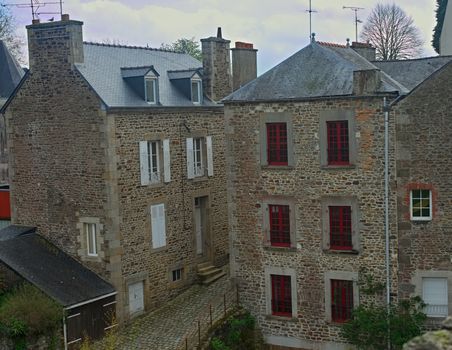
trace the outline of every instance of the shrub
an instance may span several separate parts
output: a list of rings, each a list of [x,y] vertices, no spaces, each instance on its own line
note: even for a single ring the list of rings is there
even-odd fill
[[[59,305],[33,286],[29,284],[23,284],[5,297],[4,301],[0,306],[0,327],[9,337],[14,338],[26,336],[32,336],[47,335],[52,333],[60,326],[63,315],[63,309]]]

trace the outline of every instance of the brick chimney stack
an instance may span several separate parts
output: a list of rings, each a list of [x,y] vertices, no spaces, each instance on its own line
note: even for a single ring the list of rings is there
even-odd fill
[[[42,72],[49,72],[55,69],[55,67],[61,67],[66,65],[71,69],[74,63],[83,63],[84,61],[82,28],[83,22],[71,20],[67,14],[63,14],[60,21],[44,23],[40,23],[39,20],[34,20],[32,24],[27,26],[30,69],[31,73]]]
[[[203,89],[207,96],[214,101],[219,101],[228,95],[232,92],[232,83],[230,57],[230,40],[223,39],[220,26],[217,31],[217,36],[201,39],[202,46],[203,68]]]
[[[233,89],[234,91],[257,77],[257,51],[259,50],[253,48],[253,44],[249,43],[241,42],[235,42],[235,48],[231,48],[232,54],[232,69]]]

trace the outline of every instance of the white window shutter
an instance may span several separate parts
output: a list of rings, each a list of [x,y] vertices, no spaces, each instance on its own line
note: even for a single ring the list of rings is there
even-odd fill
[[[165,217],[165,213],[164,204],[160,204],[156,205],[151,205],[151,219],[152,241],[152,246],[154,249],[162,247],[166,245],[166,232]]]
[[[141,186],[147,185],[149,185],[150,181],[149,166],[148,143],[147,141],[146,141],[140,141],[139,143],[140,161]]]
[[[206,138],[206,142],[207,160],[208,176],[213,176],[213,155],[212,140],[212,136],[207,136]]]
[[[170,160],[170,144],[169,139],[164,139],[163,142],[163,154],[164,174],[164,182],[170,182],[171,180]]]
[[[188,179],[193,179],[194,177],[194,171],[193,152],[193,138],[187,138],[186,141],[187,164],[187,175]]]

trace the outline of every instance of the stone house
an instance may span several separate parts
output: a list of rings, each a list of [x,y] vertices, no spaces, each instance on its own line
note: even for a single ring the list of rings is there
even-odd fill
[[[222,38],[220,28],[216,37],[202,39],[203,63],[185,54],[150,48],[84,43],[82,37],[82,22],[71,20],[64,14],[61,21],[46,23],[35,22],[27,27],[28,33],[30,70],[15,95],[8,100],[2,111],[6,116],[10,167],[12,216],[12,224],[36,227],[35,231],[111,283],[117,292],[117,316],[120,321],[125,321],[166,301],[200,279],[207,283],[222,276],[229,260],[229,242],[226,197],[225,147],[223,106],[217,102],[232,91],[229,41]],[[241,62],[252,62],[257,51],[240,42],[235,50],[249,51],[252,55],[242,54],[234,63],[243,83],[255,77],[257,69],[239,69]]]
[[[450,234],[449,215],[446,204],[451,198],[446,173],[450,162],[446,154],[451,134],[449,126],[441,128],[435,126],[447,124],[447,104],[433,113],[433,119],[425,127],[420,120],[443,99],[450,87],[447,83],[450,57],[431,58],[398,62],[374,62],[374,49],[366,44],[341,45],[317,42],[313,38],[312,43],[225,99],[226,136],[229,152],[227,156],[229,208],[231,239],[231,271],[238,283],[242,302],[255,315],[270,349],[348,349],[340,335],[340,325],[350,318],[353,307],[373,301],[384,303],[386,299],[360,293],[361,282],[371,275],[376,282],[390,282],[387,295],[393,300],[418,291],[434,308],[434,286],[451,283],[450,244],[446,238]],[[442,208],[428,220],[428,204]],[[428,231],[433,246],[426,249],[422,235]],[[442,203],[435,194],[435,188],[439,191],[439,180],[445,196]],[[427,175],[433,168],[430,159],[435,159],[441,170]],[[424,294],[414,287],[416,278],[424,287]],[[388,135],[385,139],[385,116],[389,116]],[[385,166],[388,165],[388,187],[384,182]],[[419,160],[414,157],[424,151],[424,143],[428,150]],[[431,190],[433,197],[424,198],[424,190]],[[385,141],[388,141],[388,161],[385,161]],[[447,141],[444,148],[436,152],[439,143]],[[411,210],[412,216],[422,215],[421,221],[406,214]],[[423,106],[412,116],[413,106]],[[409,169],[422,164],[428,164],[415,171]],[[386,237],[390,248],[386,255]],[[388,203],[387,212],[384,204],[387,197]],[[432,275],[424,270],[436,270]]]

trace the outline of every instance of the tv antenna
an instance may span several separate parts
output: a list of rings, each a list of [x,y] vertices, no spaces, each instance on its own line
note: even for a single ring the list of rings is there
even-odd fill
[[[312,42],[312,13],[317,13],[317,11],[313,10],[312,7],[312,0],[309,0],[309,10],[307,10],[305,11],[309,13],[309,37]]]
[[[356,42],[358,42],[358,23],[362,23],[362,21],[358,19],[358,11],[363,10],[365,9],[363,8],[357,7],[343,6],[343,9],[350,9],[355,12],[355,30]]]
[[[45,15],[52,14],[56,14],[63,15],[63,10],[62,6],[63,2],[62,0],[54,1],[30,0],[29,3],[12,3],[0,4],[1,7],[6,7],[27,8],[31,8],[32,14],[32,20],[39,19],[39,15],[47,14]],[[42,11],[40,10],[48,5],[59,5],[59,12],[53,11]]]

